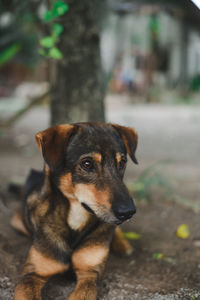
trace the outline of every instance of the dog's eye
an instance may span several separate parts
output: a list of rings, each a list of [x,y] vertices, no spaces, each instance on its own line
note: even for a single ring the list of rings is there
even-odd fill
[[[92,159],[88,158],[84,159],[81,161],[81,167],[85,170],[90,170],[94,168],[94,165]]]
[[[125,158],[124,158],[120,161],[119,165],[119,169],[122,170],[125,168],[126,162],[127,162]]]

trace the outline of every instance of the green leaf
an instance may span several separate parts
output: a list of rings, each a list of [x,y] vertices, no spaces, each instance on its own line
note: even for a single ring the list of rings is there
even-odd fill
[[[53,11],[49,10],[47,10],[44,15],[43,20],[47,22],[48,22],[54,19],[55,17],[53,13]]]
[[[67,5],[64,1],[58,0],[60,1],[56,1],[53,8],[53,15],[55,16],[59,16],[63,15],[67,12],[69,8],[68,3]]]
[[[53,34],[54,35],[57,37],[63,32],[63,26],[60,24],[56,23],[54,24],[53,25],[53,30],[52,28]]]
[[[154,253],[153,256],[154,259],[159,260],[163,259],[164,255],[161,253]]]
[[[49,52],[49,56],[55,59],[62,59],[63,56],[61,52],[58,48],[54,47],[52,48],[51,48]]]
[[[0,53],[0,63],[1,67],[3,65],[10,60],[20,51],[21,47],[22,46],[18,43],[14,43],[16,44],[13,44]]]
[[[40,45],[46,48],[50,48],[54,46],[55,41],[53,37],[49,36],[47,36],[43,38],[40,40]]]
[[[141,238],[141,235],[134,232],[123,232],[123,236],[127,239],[133,240],[137,240]]]
[[[49,22],[55,19],[60,16],[64,15],[68,10],[69,8],[68,4],[67,4],[63,1],[59,0],[55,2],[53,7],[52,10],[47,10],[44,15],[43,20],[47,22]]]

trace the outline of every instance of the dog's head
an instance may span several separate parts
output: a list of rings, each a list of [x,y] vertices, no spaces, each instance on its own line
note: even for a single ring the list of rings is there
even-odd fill
[[[135,152],[137,145],[137,134],[134,129],[114,124],[94,123],[78,123],[70,125],[58,125],[41,132],[36,135],[36,141],[42,152],[45,162],[48,164],[52,178],[65,197],[72,201],[78,201],[86,210],[95,215],[101,220],[107,223],[118,224],[130,218],[136,211],[134,203],[126,187],[123,182],[123,178],[127,160],[127,151],[133,162],[137,164],[135,156]]]

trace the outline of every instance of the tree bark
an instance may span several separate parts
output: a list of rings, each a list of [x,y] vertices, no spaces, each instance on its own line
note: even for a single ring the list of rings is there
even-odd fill
[[[104,94],[103,79],[101,66],[100,49],[100,29],[99,22],[102,3],[104,1],[94,0],[90,1],[86,0],[72,0],[67,2],[69,5],[69,10],[59,21],[64,27],[59,47],[63,54],[63,59],[52,63],[50,80],[51,82],[51,121],[52,125],[60,123],[67,123],[87,121],[104,121],[104,102],[103,104]]]

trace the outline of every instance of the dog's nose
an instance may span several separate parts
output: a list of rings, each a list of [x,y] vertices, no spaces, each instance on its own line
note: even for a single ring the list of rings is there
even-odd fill
[[[130,209],[127,209],[127,207],[124,207],[122,206],[120,207],[116,210],[114,212],[115,216],[121,221],[124,221],[131,218],[133,215],[134,214],[136,213],[136,208],[134,207]]]

